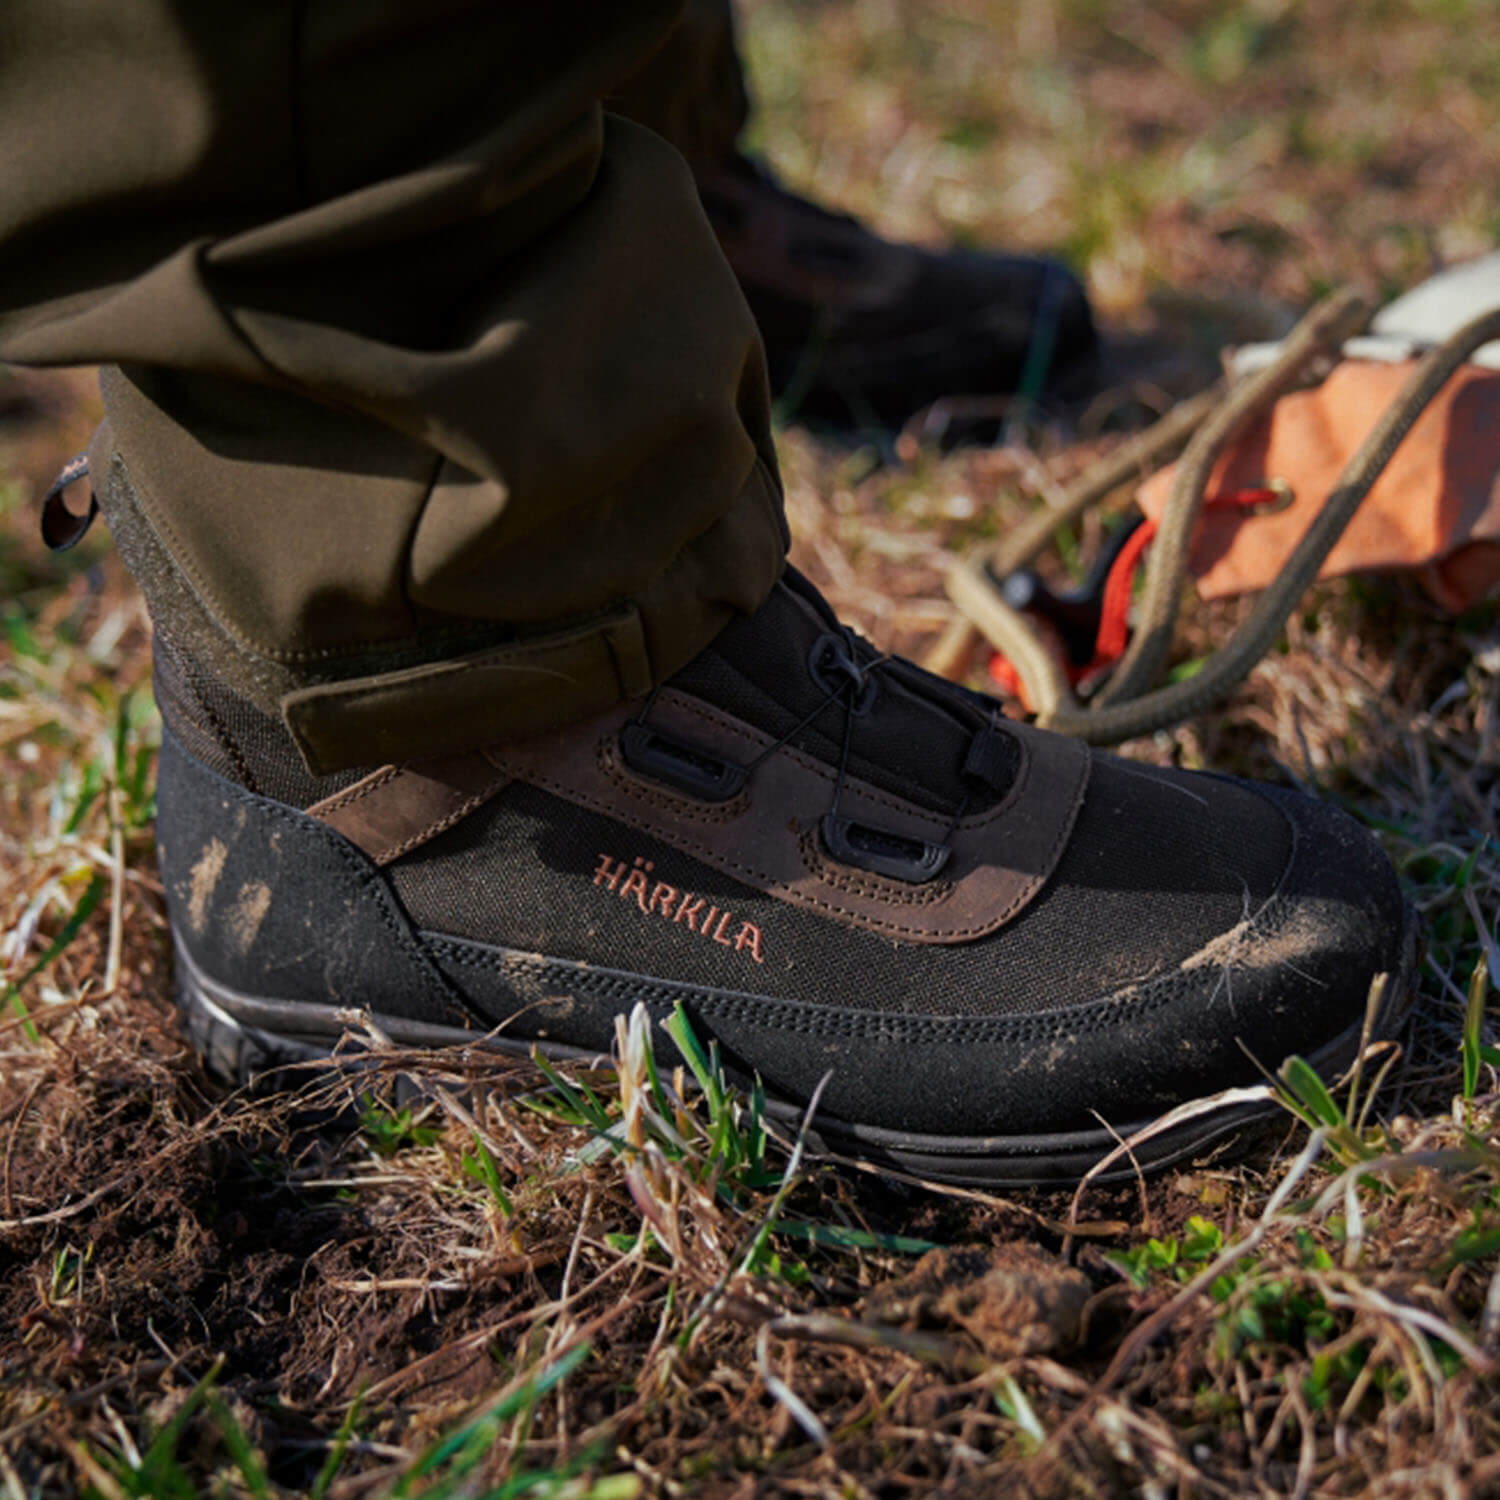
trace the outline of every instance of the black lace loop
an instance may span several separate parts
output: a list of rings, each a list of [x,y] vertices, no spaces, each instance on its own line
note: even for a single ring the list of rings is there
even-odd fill
[[[747,764],[736,763],[679,735],[658,731],[647,721],[661,691],[660,683],[651,691],[638,714],[622,728],[620,744],[626,763],[639,773],[672,786],[704,801],[723,802],[738,794],[758,767],[815,721],[838,696],[848,690],[848,679],[828,687],[822,700],[783,735],[763,749]]]
[[[862,717],[867,715],[873,707],[877,690],[876,674],[887,658],[882,657],[866,662],[860,660],[856,636],[846,626],[841,632],[825,634],[815,642],[809,655],[808,669],[813,680],[833,697],[852,687],[849,711]]]
[[[1001,714],[992,707],[987,724],[976,733],[970,743],[961,772],[964,781],[984,792],[1001,793],[1010,783],[1012,771],[1012,747],[1000,728]]]
[[[64,551],[76,546],[86,534],[99,511],[98,500],[91,490],[87,511],[81,515],[69,510],[63,498],[64,492],[76,482],[89,476],[89,460],[86,452],[77,455],[66,464],[42,499],[40,529],[43,542],[51,551]]]

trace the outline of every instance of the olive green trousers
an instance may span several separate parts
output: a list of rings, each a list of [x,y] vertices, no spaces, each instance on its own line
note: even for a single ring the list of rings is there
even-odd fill
[[[753,322],[701,210],[686,158],[730,149],[745,112],[726,0],[633,0],[630,5],[413,0],[6,0],[0,21],[0,358],[22,364],[103,364],[107,420],[93,451],[95,490],[158,623],[246,697],[284,716],[312,768],[328,770],[435,753],[548,728],[646,690],[693,656],[735,613],[754,610],[779,576],[786,544],[762,350]]]

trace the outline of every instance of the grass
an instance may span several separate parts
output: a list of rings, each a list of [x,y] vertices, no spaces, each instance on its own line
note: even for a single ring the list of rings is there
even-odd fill
[[[1243,1163],[1196,1162],[1148,1185],[1014,1197],[943,1191],[823,1166],[724,1081],[717,1057],[675,1017],[669,1029],[687,1066],[665,1075],[645,1015],[623,1018],[612,1069],[377,1048],[376,1070],[260,1099],[214,1089],[177,1039],[153,853],[148,632],[135,595],[100,537],[60,562],[40,552],[26,499],[87,436],[91,401],[80,378],[6,376],[0,393],[0,1390],[0,1495],[454,1496],[811,1495],[1480,1495],[1500,1492],[1500,1062],[1491,997],[1500,858],[1495,822],[1500,616],[1440,617],[1409,583],[1354,581],[1319,588],[1235,701],[1211,718],[1129,747],[1132,756],[1264,775],[1342,802],[1381,836],[1429,928],[1415,1018],[1399,1042],[1331,1088],[1294,1062],[1275,1080],[1286,1118]],[[1119,320],[1184,317],[1212,341],[1220,314],[1184,291],[1298,306],[1345,278],[1392,290],[1497,239],[1498,34],[1479,0],[1201,2],[760,0],[745,9],[761,146],[793,183],[903,235],[1066,248]],[[781,444],[798,563],[883,646],[920,653],[950,618],[940,576],[953,549],[1002,529],[1112,442],[1106,413],[1075,432],[1037,426],[994,446],[946,452],[916,433],[849,446],[790,427]],[[1243,605],[1196,610],[1180,649],[1189,662],[1231,629]],[[1064,540],[1076,559],[1097,541],[1091,523]]]

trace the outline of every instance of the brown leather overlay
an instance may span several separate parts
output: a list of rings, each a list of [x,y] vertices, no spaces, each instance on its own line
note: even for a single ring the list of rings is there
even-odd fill
[[[1005,924],[1039,892],[1061,856],[1088,785],[1089,753],[1081,743],[1007,723],[1022,748],[1020,770],[1005,800],[987,811],[961,820],[952,834],[952,856],[940,877],[926,884],[908,884],[834,863],[822,850],[818,827],[832,800],[836,770],[786,745],[755,769],[744,792],[726,805],[707,805],[633,773],[621,760],[618,736],[631,711],[619,707],[581,728],[485,752],[496,769],[640,830],[752,886],[841,921],[911,942],[958,943],[984,936]],[[772,743],[771,737],[686,695],[670,690],[659,695],[651,710],[651,725],[744,765]],[[932,843],[948,839],[952,820],[851,777],[841,795],[841,812],[856,820]]]
[[[430,759],[404,767],[386,766],[307,809],[309,814],[357,845],[378,865],[387,864],[449,828],[490,799],[512,779],[479,752]]]

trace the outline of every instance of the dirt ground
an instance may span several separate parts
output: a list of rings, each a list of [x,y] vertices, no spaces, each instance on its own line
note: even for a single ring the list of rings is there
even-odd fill
[[[1127,747],[1139,757],[1266,776],[1341,801],[1383,838],[1429,928],[1417,1007],[1379,1101],[1365,1109],[1378,1055],[1312,1134],[1293,1108],[1238,1161],[1206,1160],[1145,1185],[1001,1198],[810,1163],[784,1181],[789,1148],[685,1087],[673,1130],[634,1154],[598,1145],[647,1088],[636,1057],[615,1073],[549,1075],[532,1062],[380,1053],[379,1071],[256,1098],[216,1087],[178,1038],[153,848],[149,626],[104,537],[55,559],[36,540],[34,497],[98,418],[91,373],[0,373],[0,1249],[0,1495],[459,1496],[1448,1496],[1500,1493],[1500,1160],[1487,975],[1500,877],[1495,821],[1500,633],[1493,607],[1450,620],[1409,580],[1350,580],[1317,589],[1232,703],[1201,721]],[[793,185],[909,238],[1065,250],[1119,331],[1167,330],[1193,357],[1071,420],[997,421],[983,443],[951,446],[942,424],[834,437],[787,422],[780,437],[796,560],[878,644],[921,654],[952,618],[941,580],[952,557],[1044,502],[1246,323],[1276,322],[1346,280],[1385,296],[1500,242],[1500,27],[1485,0],[1054,1],[1017,7],[996,0],[757,0],[742,13],[759,110],[751,138]],[[1189,661],[1225,637],[1245,604],[1195,608],[1178,645]],[[1100,533],[1093,520],[1068,540],[1086,554]]]

